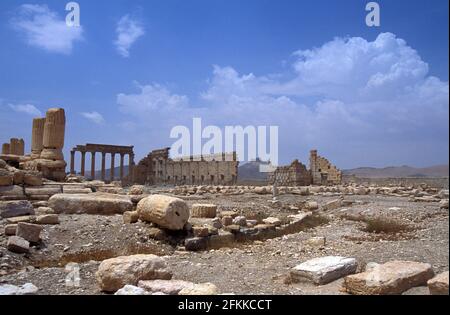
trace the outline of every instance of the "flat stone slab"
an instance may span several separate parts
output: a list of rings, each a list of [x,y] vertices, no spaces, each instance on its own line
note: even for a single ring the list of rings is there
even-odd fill
[[[362,273],[348,276],[344,279],[343,287],[348,293],[358,295],[398,295],[414,287],[426,285],[428,281],[435,275],[430,264],[407,261],[392,261],[384,264],[371,266],[370,269]]]
[[[428,281],[428,287],[431,295],[449,295],[449,271],[448,271],[438,275],[432,279]]]
[[[138,286],[144,289],[149,292],[153,293],[160,292],[169,295],[178,295],[179,292],[185,288],[192,287],[196,284],[191,282],[180,280],[148,280],[146,281],[139,281]]]
[[[328,256],[326,257],[316,258],[305,262],[295,267],[291,270],[291,277],[294,282],[312,282],[317,285],[327,284],[347,275],[355,273],[357,268],[357,263],[356,259],[336,256]]]
[[[27,215],[33,214],[35,213],[32,204],[28,201],[0,201],[0,217],[3,218],[9,218]]]
[[[126,196],[102,193],[94,193],[90,194],[56,194],[49,199],[49,207],[53,208],[57,214],[65,213],[63,214],[101,214],[105,215],[108,214],[123,214],[124,212],[133,210],[133,204],[130,199]]]

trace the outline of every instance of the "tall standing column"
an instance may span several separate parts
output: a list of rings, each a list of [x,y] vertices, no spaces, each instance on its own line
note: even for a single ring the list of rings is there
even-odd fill
[[[123,180],[124,174],[124,155],[122,152],[120,155],[120,180]]]
[[[70,154],[71,152],[71,156],[70,173],[71,175],[75,175],[75,151],[71,151]]]
[[[102,181],[105,181],[106,164],[106,153],[102,152],[102,160],[101,173],[101,177]]]
[[[39,158],[40,155],[43,149],[43,142],[44,128],[46,119],[44,118],[35,118],[34,120],[33,118],[32,133],[32,137],[31,154],[32,158]]]
[[[94,180],[95,180],[95,156],[96,152],[91,152],[91,179]]]
[[[134,183],[134,154],[130,154],[129,157],[129,167],[128,171],[129,177],[132,183]]]
[[[64,146],[65,128],[65,122],[66,122],[64,109],[58,108],[48,109],[46,116],[43,135],[43,149],[40,156],[41,159],[54,160],[52,161],[61,160],[65,160],[62,151]]]
[[[115,163],[115,153],[111,153],[111,163],[110,176],[110,180],[111,182],[114,181]]]
[[[8,155],[9,153],[10,155],[10,143],[4,143],[2,146],[2,154]]]
[[[85,158],[86,152],[81,152],[82,156],[81,163],[81,176],[83,176],[84,178],[85,174]]]

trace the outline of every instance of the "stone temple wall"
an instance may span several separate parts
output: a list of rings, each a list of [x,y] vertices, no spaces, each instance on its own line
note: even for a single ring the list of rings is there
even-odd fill
[[[296,159],[291,165],[287,166],[278,167],[274,172],[269,173],[269,184],[273,185],[275,183],[279,186],[307,186],[311,184],[311,176],[305,165],[301,163]]]
[[[235,153],[231,154],[217,154],[205,156],[193,156],[174,159],[169,158],[169,148],[152,151],[149,155],[139,162],[135,169],[134,177],[136,183],[153,185],[160,184],[187,185],[233,185],[237,183],[239,161],[238,163]]]
[[[312,185],[331,185],[340,184],[342,181],[342,172],[335,166],[330,163],[327,159],[322,157],[317,154],[317,150],[312,150],[310,154],[310,168],[312,180]]]

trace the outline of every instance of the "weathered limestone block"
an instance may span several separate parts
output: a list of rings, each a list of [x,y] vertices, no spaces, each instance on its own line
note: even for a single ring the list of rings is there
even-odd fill
[[[307,203],[306,201],[305,208],[310,211],[318,210],[319,208],[319,206],[317,202],[315,201],[308,201]]]
[[[35,221],[36,224],[47,225],[54,225],[59,224],[59,218],[57,214],[42,214],[44,215],[40,215],[36,216]]]
[[[172,230],[182,230],[184,226],[188,221],[190,213],[189,208],[186,202],[180,199],[162,195],[152,195],[143,199],[138,203],[137,208],[138,213],[141,220],[147,222],[152,222],[164,228]]]
[[[43,186],[41,187],[26,187],[25,190],[25,194],[28,195],[52,195],[59,194],[61,193],[61,189],[58,187],[47,187]]]
[[[55,210],[56,213],[75,214],[79,214],[83,213],[90,214],[123,214],[124,212],[133,210],[133,204],[127,196],[123,196],[101,193],[94,193],[90,194],[57,194],[52,196],[49,200],[49,207]]]
[[[277,226],[281,226],[282,225],[282,221],[278,218],[273,217],[269,217],[267,218],[262,220],[265,224]]]
[[[12,252],[19,253],[27,253],[29,250],[29,242],[21,237],[17,236],[10,236],[7,242],[7,249]]]
[[[191,216],[195,218],[215,218],[217,213],[217,206],[213,204],[193,204],[192,207],[191,212]]]
[[[35,213],[32,205],[29,201],[0,201],[0,217],[3,218],[9,218],[21,216],[26,215],[31,215]]]
[[[449,209],[449,199],[444,199],[440,201],[439,205],[441,209]]]
[[[21,139],[14,138],[10,139],[10,154],[19,156],[23,156],[24,154],[24,140],[22,139]]]
[[[313,237],[309,239],[308,239],[306,243],[311,246],[316,247],[321,247],[326,245],[326,238],[324,237]]]
[[[0,169],[5,169],[7,166],[7,164],[4,160],[0,159]]]
[[[13,176],[11,173],[4,169],[0,169],[0,186],[9,186],[13,185]]]
[[[5,295],[10,295],[8,296],[17,295],[35,295],[39,290],[36,286],[31,283],[27,283],[19,287],[20,286],[17,286],[8,284],[0,285],[0,296]]]
[[[88,188],[77,187],[65,186],[63,188],[63,193],[66,194],[87,194],[92,193],[92,189]]]
[[[185,249],[189,251],[201,251],[206,250],[207,246],[208,246],[208,242],[207,238],[203,237],[195,237],[191,238],[185,239]]]
[[[131,285],[137,285],[140,280],[152,280],[159,279],[170,280],[172,276],[171,272],[167,270],[167,267],[164,259],[155,255],[133,255],[131,256],[122,256],[115,258],[104,260],[100,265],[96,275],[96,279],[102,291],[110,292],[114,292],[128,284]]]
[[[357,269],[357,263],[356,259],[336,256],[329,256],[327,257],[316,258],[305,262],[293,268],[290,273],[291,277],[294,282],[300,282],[304,281],[308,282],[312,282],[317,285],[327,284],[347,275],[355,273]]]
[[[42,186],[43,182],[42,179],[42,175],[38,172],[25,172],[23,178],[23,183],[28,186]]]
[[[31,155],[33,159],[39,158],[40,155],[43,149],[43,139],[45,122],[45,118],[35,118],[34,120],[33,118],[32,133],[32,141],[31,150],[32,154]]]
[[[32,243],[36,243],[40,241],[41,239],[40,235],[43,229],[43,227],[39,225],[30,223],[20,222],[17,227],[16,235]]]
[[[189,286],[184,288],[180,291],[179,291],[178,295],[216,295],[218,294],[218,290],[216,286],[214,284],[210,283],[204,283],[200,284],[194,284],[193,286]]]
[[[192,229],[193,235],[196,237],[207,237],[209,235],[209,231],[208,227],[194,226]]]
[[[0,200],[7,200],[5,201],[12,200],[25,200],[26,198],[22,187],[15,185],[13,186],[0,186]]]
[[[341,207],[342,207],[342,203],[343,199],[339,198],[339,199],[332,200],[324,204],[322,208],[324,211],[328,211],[337,209]]]
[[[18,224],[9,224],[5,226],[4,232],[6,236],[12,236],[16,235],[17,225]]]
[[[47,111],[45,121],[43,135],[43,145],[44,149],[61,149],[64,147],[65,127],[66,122],[64,109],[60,108],[52,108]]]
[[[161,292],[168,295],[177,295],[181,290],[185,288],[194,286],[194,283],[186,281],[180,280],[144,280],[138,282],[138,287],[142,288],[151,293]]]
[[[125,285],[125,286],[117,291],[114,295],[130,295],[134,296],[145,295],[150,295],[150,293],[143,289],[142,288],[131,285]]]
[[[32,222],[34,220],[34,216],[30,215],[26,216],[21,216],[17,217],[7,218],[6,221],[9,224],[17,224],[21,222]]]
[[[449,271],[448,271],[438,275],[430,280],[429,280],[427,284],[431,295],[449,295]]]
[[[146,188],[142,185],[133,185],[130,189],[128,193],[130,195],[142,195],[144,192],[144,188]]]
[[[345,278],[343,286],[348,293],[358,295],[398,295],[414,287],[419,286],[426,285],[428,281],[435,275],[430,264],[406,261],[392,261],[381,265],[377,265],[362,273],[348,276]]]

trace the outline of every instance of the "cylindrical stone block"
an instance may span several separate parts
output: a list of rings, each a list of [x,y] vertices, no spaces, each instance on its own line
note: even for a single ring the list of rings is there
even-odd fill
[[[6,154],[4,155],[10,154],[10,144],[8,143],[4,143],[2,146],[2,154]]]
[[[60,108],[55,108],[47,110],[43,136],[43,147],[46,148],[61,149],[64,147],[65,127],[65,122],[66,122],[64,109]]]
[[[191,212],[191,216],[195,218],[215,218],[216,216],[217,210],[217,206],[213,204],[193,204],[192,207]]]
[[[23,139],[19,139],[17,145],[17,150],[16,155],[23,156],[24,156],[25,152],[25,144]]]
[[[11,138],[10,141],[10,154],[15,155],[17,155],[19,148],[18,149],[19,143],[19,139],[15,138]]]
[[[34,120],[33,118],[32,135],[32,145],[31,147],[32,155],[40,155],[43,149],[43,139],[45,122],[45,118],[35,118]]]
[[[171,230],[179,230],[183,229],[189,218],[190,213],[189,208],[186,202],[180,199],[162,195],[152,195],[141,200],[137,205],[137,209],[140,219],[147,222],[152,222],[164,228]]]

